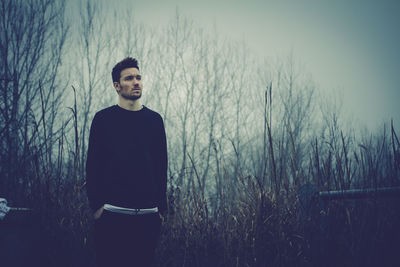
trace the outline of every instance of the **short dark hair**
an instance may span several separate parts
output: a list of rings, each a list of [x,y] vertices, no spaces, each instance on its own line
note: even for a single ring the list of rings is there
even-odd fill
[[[120,82],[120,77],[121,71],[127,68],[137,68],[139,71],[138,61],[134,58],[128,57],[119,62],[113,67],[112,72],[112,78],[113,82]]]

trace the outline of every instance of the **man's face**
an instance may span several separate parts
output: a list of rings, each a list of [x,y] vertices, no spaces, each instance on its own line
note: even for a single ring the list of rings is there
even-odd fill
[[[141,76],[138,69],[136,68],[127,68],[123,70],[122,69],[120,76],[120,82],[114,82],[114,86],[118,94],[122,97],[126,99],[135,100],[140,98],[142,94],[142,85]]]

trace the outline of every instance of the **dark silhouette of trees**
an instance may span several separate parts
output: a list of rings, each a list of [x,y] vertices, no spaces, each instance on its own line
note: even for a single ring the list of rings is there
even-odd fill
[[[304,222],[312,220],[302,214],[298,190],[309,183],[318,190],[334,190],[400,185],[400,144],[394,125],[384,127],[381,132],[358,134],[355,129],[345,126],[345,119],[331,99],[325,100],[318,96],[318,89],[292,55],[285,59],[259,61],[244,43],[223,39],[216,28],[208,32],[177,10],[169,22],[158,30],[139,23],[129,11],[113,9],[104,2],[85,1],[72,8],[77,23],[65,20],[66,2],[59,0],[2,0],[0,6],[0,58],[0,197],[5,197],[14,203],[34,208],[45,233],[44,249],[47,255],[44,266],[90,266],[93,260],[91,237],[92,215],[87,205],[84,170],[90,121],[97,110],[115,103],[117,97],[112,86],[110,71],[115,62],[127,56],[138,57],[144,84],[143,103],[162,114],[166,127],[169,157],[168,176],[168,196],[170,213],[164,224],[158,254],[157,266],[296,266],[322,265],[315,248],[315,229],[322,229],[318,223],[310,230]],[[371,263],[386,251],[387,262],[396,254],[384,249],[385,240],[400,241],[400,236],[393,234],[400,216],[394,212],[397,202],[375,200],[370,202],[347,204],[332,202],[326,209],[332,236],[329,244],[320,248],[332,253],[323,254],[338,266],[359,265],[363,253],[368,255]],[[368,234],[380,244],[380,249],[361,245],[368,243]],[[337,244],[342,244],[346,252],[341,256],[336,254]],[[63,246],[57,245],[61,239],[66,240]]]

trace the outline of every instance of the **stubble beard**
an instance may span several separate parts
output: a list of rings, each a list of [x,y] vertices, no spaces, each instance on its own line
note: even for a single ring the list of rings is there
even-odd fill
[[[138,95],[122,95],[123,98],[131,100],[136,100],[140,98],[141,98],[142,94],[141,93]]]
[[[121,93],[121,96],[126,99],[131,100],[136,100],[140,98],[141,98],[142,94],[141,90],[139,94],[140,95],[135,94],[133,95],[129,94],[125,94]]]

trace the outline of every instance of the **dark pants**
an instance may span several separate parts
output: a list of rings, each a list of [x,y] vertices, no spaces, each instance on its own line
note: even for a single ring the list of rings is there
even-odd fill
[[[128,215],[110,212],[105,210],[100,218],[95,221],[95,239],[96,261],[98,267],[120,267],[124,266],[135,267],[133,266],[143,267],[152,266],[155,251],[160,233],[160,225],[161,221],[158,213],[142,215]]]

